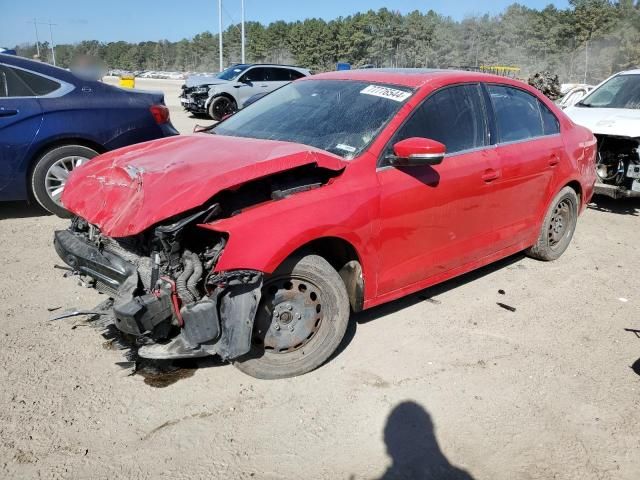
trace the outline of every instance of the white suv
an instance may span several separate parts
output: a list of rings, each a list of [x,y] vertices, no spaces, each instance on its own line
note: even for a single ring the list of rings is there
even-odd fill
[[[231,67],[214,76],[190,76],[182,87],[183,91],[180,96],[182,105],[187,111],[198,114],[207,114],[215,120],[219,120],[225,116],[243,108],[245,102],[251,97],[257,94],[266,94],[294,80],[310,75],[309,70],[293,66],[262,64],[239,64]]]
[[[624,197],[640,197],[640,69],[620,72],[607,79],[576,104],[565,109],[564,112],[576,123],[590,129],[598,140],[598,152],[596,169],[598,181],[595,186],[595,193],[617,198]]]

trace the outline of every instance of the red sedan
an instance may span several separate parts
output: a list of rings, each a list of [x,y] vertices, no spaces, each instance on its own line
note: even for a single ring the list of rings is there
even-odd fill
[[[255,378],[281,378],[305,373],[324,363],[341,343],[352,311],[363,310],[417,291],[523,250],[540,260],[555,260],[569,247],[578,217],[592,196],[595,179],[595,139],[589,130],[574,124],[542,94],[518,81],[478,73],[428,70],[365,70],[322,74],[294,82],[222,122],[209,133],[158,140],[107,153],[75,170],[61,200],[75,216],[68,230],[55,232],[55,246],[62,259],[96,288],[113,298],[109,312],[117,329],[143,338],[142,357],[164,359],[219,355]]]

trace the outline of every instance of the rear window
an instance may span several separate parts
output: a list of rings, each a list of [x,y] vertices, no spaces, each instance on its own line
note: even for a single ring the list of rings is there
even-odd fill
[[[40,96],[46,95],[60,88],[60,84],[57,82],[37,74],[22,70],[15,69],[16,74],[24,81],[35,95]]]
[[[54,81],[36,74],[22,70],[0,65],[0,97],[18,97],[41,96],[48,94],[60,88],[60,84]]]
[[[524,140],[544,135],[544,132],[538,99],[530,94],[518,89],[499,85],[487,85],[494,110],[500,143]]]
[[[560,131],[560,127],[559,122],[554,114],[550,111],[548,107],[541,102],[539,102],[539,106],[542,118],[543,126],[543,130],[545,135],[549,135],[558,134]]]

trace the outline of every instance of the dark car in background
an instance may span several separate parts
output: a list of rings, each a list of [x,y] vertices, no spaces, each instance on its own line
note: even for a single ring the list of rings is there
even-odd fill
[[[258,94],[265,95],[293,81],[311,75],[310,71],[296,66],[264,64],[238,64],[232,66],[213,77],[193,75],[187,79],[186,83],[182,86],[181,103],[184,109],[195,114],[206,114],[211,118],[218,121],[244,107],[247,100]]]
[[[59,200],[70,172],[79,165],[104,152],[137,143],[179,134],[171,124],[163,93],[130,91],[91,80],[85,80],[64,69],[14,56],[0,54],[0,201],[35,199],[46,210],[60,216],[68,215]]]

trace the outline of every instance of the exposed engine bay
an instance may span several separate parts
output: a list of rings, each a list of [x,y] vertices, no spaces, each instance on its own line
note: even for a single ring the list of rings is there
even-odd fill
[[[216,273],[215,268],[228,240],[224,234],[201,228],[197,225],[240,214],[245,209],[265,202],[281,200],[293,194],[322,186],[338,173],[311,164],[247,183],[234,190],[221,191],[203,207],[177,216],[131,237],[112,238],[102,234],[98,227],[79,217],[74,217],[68,230],[55,231],[54,245],[58,254],[86,284],[113,299],[112,310],[113,323],[119,331],[143,340],[138,353],[143,358],[164,359],[190,358],[216,354],[229,361],[249,353],[254,319],[261,297],[263,272],[251,270],[235,270]]]
[[[640,196],[640,139],[596,134],[598,145],[598,151],[596,169],[598,180],[595,192],[615,198],[636,196]]]

